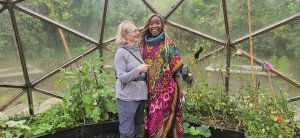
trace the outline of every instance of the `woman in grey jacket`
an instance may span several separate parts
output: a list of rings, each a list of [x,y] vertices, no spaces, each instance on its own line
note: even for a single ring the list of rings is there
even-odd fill
[[[146,78],[144,74],[147,72],[147,66],[142,59],[140,49],[137,45],[139,40],[139,33],[137,28],[133,22],[129,21],[123,21],[118,27],[116,39],[116,42],[120,44],[120,49],[119,47],[115,55],[114,62],[117,77],[115,89],[116,89],[116,95],[118,107],[118,113],[120,124],[119,129],[121,138],[131,138],[135,137],[138,129],[142,123],[144,118],[144,112],[145,100],[147,100],[147,94],[148,92],[146,84]]]

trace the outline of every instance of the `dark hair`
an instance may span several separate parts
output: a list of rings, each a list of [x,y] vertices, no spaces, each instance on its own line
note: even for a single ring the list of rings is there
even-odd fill
[[[149,25],[151,20],[153,17],[157,17],[161,20],[162,26],[162,31],[163,33],[165,29],[165,25],[164,20],[160,15],[156,14],[153,14],[151,15],[147,18],[145,22],[142,30],[141,31],[141,42],[145,41],[144,40],[144,37],[151,32],[149,30]]]

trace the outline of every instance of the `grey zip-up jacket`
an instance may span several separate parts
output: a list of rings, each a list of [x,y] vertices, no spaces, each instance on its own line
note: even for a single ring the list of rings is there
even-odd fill
[[[142,76],[136,68],[141,64],[130,52],[121,47],[125,47],[129,50],[144,63],[144,62],[141,55],[140,48],[133,46],[129,46],[125,45],[120,47],[117,51],[115,55],[114,61],[114,65],[116,70],[117,79],[115,87],[116,93],[116,98],[126,101],[132,101],[147,100],[148,92],[146,81],[137,81],[136,79],[141,76]]]

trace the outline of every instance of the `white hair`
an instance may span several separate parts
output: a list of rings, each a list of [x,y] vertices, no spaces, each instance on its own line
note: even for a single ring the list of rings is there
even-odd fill
[[[135,25],[132,21],[126,20],[122,22],[121,22],[118,27],[116,37],[116,43],[121,44],[126,44],[127,42],[126,38],[125,37],[125,33],[128,33],[129,31],[129,26],[131,25]]]

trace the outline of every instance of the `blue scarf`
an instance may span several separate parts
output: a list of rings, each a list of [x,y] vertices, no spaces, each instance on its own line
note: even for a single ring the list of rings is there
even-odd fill
[[[162,31],[159,35],[153,38],[152,38],[148,35],[144,36],[146,37],[144,38],[147,44],[154,46],[158,45],[159,43],[165,40],[165,36],[163,32]]]

